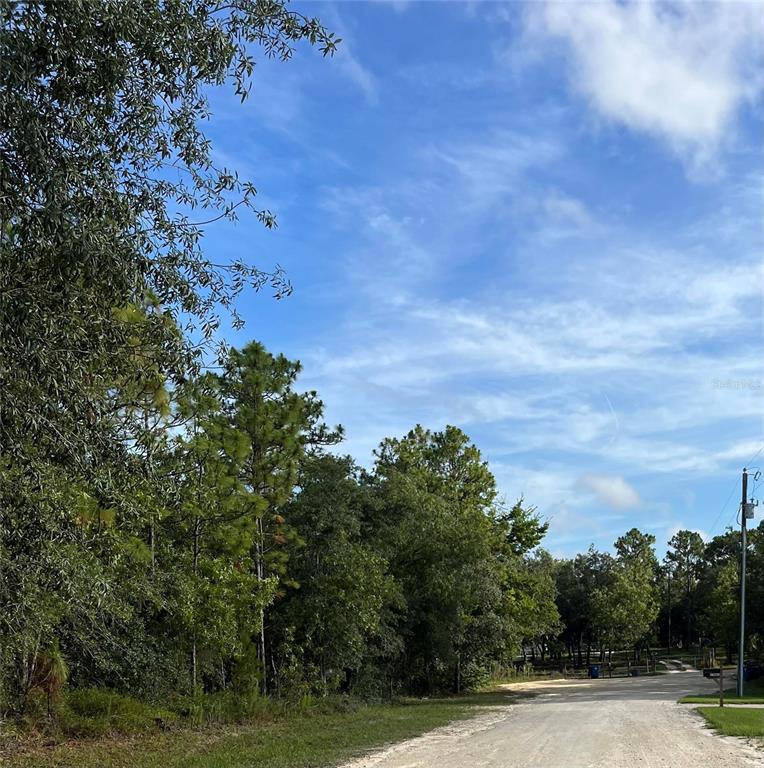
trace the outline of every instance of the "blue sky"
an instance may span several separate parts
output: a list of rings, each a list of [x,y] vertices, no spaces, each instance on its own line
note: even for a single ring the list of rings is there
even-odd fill
[[[713,535],[735,520],[742,465],[763,464],[764,112],[762,97],[764,6],[751,4],[346,2],[332,4],[295,2],[293,8],[317,15],[344,40],[331,61],[304,47],[288,63],[259,61],[249,102],[213,92],[210,131],[219,160],[256,181],[262,205],[277,213],[279,229],[266,233],[252,217],[210,227],[205,246],[213,257],[242,257],[266,269],[280,263],[294,283],[294,295],[279,303],[262,294],[240,300],[246,329],[224,334],[235,345],[253,338],[304,363],[303,387],[317,389],[326,404],[327,419],[347,426],[346,450],[366,465],[381,438],[403,434],[417,422],[436,430],[453,423],[466,431],[485,454],[508,501],[522,494],[552,523],[546,545],[556,555],[571,554],[593,544],[604,548],[632,525],[656,534],[660,548],[682,526]]]

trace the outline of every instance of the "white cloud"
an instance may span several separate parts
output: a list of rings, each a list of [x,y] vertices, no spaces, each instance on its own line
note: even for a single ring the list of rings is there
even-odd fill
[[[602,117],[665,139],[696,166],[708,165],[725,139],[742,104],[760,93],[761,45],[764,40],[764,5],[756,3],[697,2],[674,4],[607,0],[594,3],[533,3],[527,23],[536,40],[547,38],[564,41],[571,62],[573,85]]]
[[[412,0],[374,0],[372,1],[388,7],[395,11],[395,13],[400,14],[405,13],[409,8]]]
[[[667,542],[680,531],[689,531],[698,533],[705,542],[711,541],[712,535],[706,530],[689,525],[685,525],[681,523],[674,522],[666,526],[665,525],[666,531],[665,538]]]
[[[331,222],[340,230],[352,228],[355,246],[348,261],[348,270],[372,299],[382,298],[387,305],[391,296],[406,295],[413,286],[430,280],[447,264],[451,268],[470,255],[470,249],[461,247],[467,239],[475,241],[484,237],[486,221],[498,215],[508,228],[517,220],[524,223],[532,219],[547,241],[580,234],[594,223],[585,205],[562,190],[543,187],[534,176],[559,160],[562,149],[558,141],[541,134],[528,135],[512,130],[495,130],[477,139],[428,143],[412,154],[411,162],[416,171],[390,186],[337,188],[331,187],[324,190],[323,208],[331,214]]]
[[[761,454],[764,447],[764,440],[746,440],[734,444],[716,453],[715,458],[720,461],[729,462],[747,462],[751,461]],[[758,391],[761,392],[761,386]]]
[[[379,99],[379,91],[377,79],[368,68],[364,66],[354,52],[354,47],[351,39],[352,33],[345,24],[336,7],[331,5],[328,12],[328,26],[342,39],[337,51],[329,62],[331,66],[336,66],[340,73],[357,87],[363,94],[368,104],[373,105],[377,104]]]
[[[327,354],[301,354],[311,386],[323,394],[329,420],[346,423],[352,452],[363,462],[383,436],[403,433],[418,421],[436,430],[449,423],[462,427],[478,443],[510,500],[522,492],[552,522],[551,543],[610,541],[633,524],[649,528],[678,519],[673,509],[658,510],[656,486],[716,480],[734,468],[739,445],[761,433],[760,390],[717,386],[716,381],[762,382],[761,343],[761,182],[750,178],[725,184],[720,208],[668,233],[625,214],[566,170],[577,165],[561,134],[542,120],[534,131],[508,123],[461,140],[453,135],[427,143],[377,185],[324,189],[327,222],[338,234],[351,233],[350,244],[339,252],[348,282],[347,315],[332,331]],[[628,477],[645,495],[644,503],[623,478]]]
[[[406,423],[405,414],[434,427],[453,422],[470,432],[488,434],[490,456],[519,463],[532,454],[564,453],[579,475],[596,466],[599,474],[725,473],[735,458],[726,446],[752,439],[761,425],[760,395],[764,372],[760,357],[763,267],[759,257],[761,187],[748,184],[735,194],[736,226],[720,226],[715,216],[683,230],[678,241],[657,245],[650,232],[624,230],[616,220],[604,223],[585,205],[565,191],[540,185],[533,174],[560,150],[540,136],[535,143],[503,132],[482,144],[440,146],[424,153],[422,173],[393,187],[329,190],[325,207],[338,227],[353,227],[355,248],[347,254],[348,273],[360,299],[337,336],[342,345],[306,364],[327,404],[342,403],[335,417],[367,434],[368,413],[377,413],[379,430],[369,446]],[[437,298],[440,275],[455,270],[476,239],[484,238],[484,226],[499,227],[510,217],[509,227],[521,224],[533,246],[550,238],[549,229],[583,233],[591,245],[583,252],[554,266],[541,260],[500,264],[496,273],[486,270],[486,284],[475,294],[460,290],[460,299]],[[521,489],[508,477],[507,493]],[[467,207],[475,216],[460,217],[457,212]],[[523,215],[506,213],[519,204]]]
[[[377,104],[379,99],[377,79],[360,61],[353,53],[348,43],[343,40],[334,58],[338,67],[345,77],[360,89],[369,104]]]
[[[639,506],[641,502],[639,496],[632,486],[622,477],[618,476],[598,475],[585,475],[580,480],[582,487],[594,493],[600,502],[609,507],[617,509],[627,509]]]
[[[429,155],[444,175],[457,175],[462,186],[460,204],[470,212],[479,211],[485,213],[486,209],[517,195],[522,184],[527,182],[527,176],[560,158],[562,148],[557,140],[547,136],[526,134],[507,130],[499,130],[479,141],[455,142],[445,146],[433,146],[429,151]]]

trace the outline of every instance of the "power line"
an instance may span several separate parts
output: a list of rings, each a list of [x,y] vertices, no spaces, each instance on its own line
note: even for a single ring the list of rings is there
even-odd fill
[[[728,496],[709,531],[709,535],[712,535],[715,531],[717,525],[734,493],[738,487],[737,477]],[[747,463],[746,466],[749,466],[764,450],[764,446],[763,444]],[[731,516],[727,522],[727,526],[733,519]],[[737,514],[736,511],[733,516]]]

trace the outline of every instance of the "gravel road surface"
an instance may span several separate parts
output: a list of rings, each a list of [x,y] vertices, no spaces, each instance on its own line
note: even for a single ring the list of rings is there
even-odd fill
[[[714,690],[716,684],[704,680],[698,671],[624,679],[561,681],[522,685],[521,690],[538,694],[511,707],[488,710],[473,719],[453,724],[352,762],[344,768],[736,768],[764,767],[764,750],[744,740],[718,736],[704,726],[701,718],[691,706],[675,704],[678,697],[688,693]]]

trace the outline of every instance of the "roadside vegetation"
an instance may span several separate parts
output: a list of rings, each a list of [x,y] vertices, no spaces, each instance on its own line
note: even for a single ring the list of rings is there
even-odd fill
[[[735,693],[736,689],[734,685],[730,687],[725,687],[724,698],[725,705],[746,704],[764,704],[764,681],[760,680],[746,682],[744,688],[744,696],[740,697]],[[691,695],[685,696],[679,699],[679,703],[688,704],[717,704],[719,699],[718,693],[713,695],[706,693],[696,695]]]
[[[748,708],[738,707],[734,708],[700,707],[698,710],[708,723],[712,727],[720,733],[727,736],[758,738],[764,737],[764,710],[756,708]]]
[[[153,729],[153,717],[167,714],[124,699],[114,707],[111,715],[93,710],[91,715],[83,719],[90,733],[103,732],[127,711],[127,721],[120,720],[121,730],[127,725],[132,736],[112,737],[105,735],[88,742],[68,741],[52,747],[26,741],[15,751],[7,752],[4,764],[10,768],[174,768],[240,768],[256,765],[260,768],[312,768],[334,765],[374,748],[415,736],[452,721],[468,718],[489,708],[507,706],[514,699],[509,693],[489,692],[454,697],[410,700],[373,704],[337,697],[286,707],[272,703],[265,707],[260,701],[260,712],[251,713],[247,722],[234,725],[208,721],[205,728],[183,723],[181,718],[170,720],[165,731]]]

